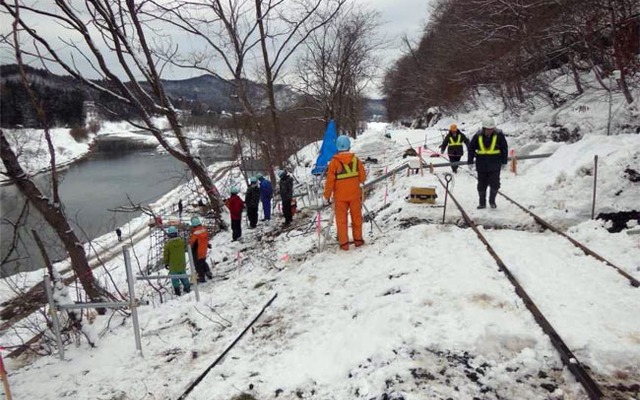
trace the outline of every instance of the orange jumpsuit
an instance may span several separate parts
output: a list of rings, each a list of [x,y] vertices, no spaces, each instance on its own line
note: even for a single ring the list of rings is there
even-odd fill
[[[352,226],[352,233],[354,242],[356,246],[361,246],[364,242],[362,238],[362,197],[360,184],[365,182],[366,175],[363,163],[352,152],[339,152],[333,157],[328,166],[324,194],[324,198],[328,200],[333,196],[335,211],[335,218],[338,234],[338,239],[341,249],[348,250],[349,246],[348,233],[348,219],[347,212],[350,211]]]

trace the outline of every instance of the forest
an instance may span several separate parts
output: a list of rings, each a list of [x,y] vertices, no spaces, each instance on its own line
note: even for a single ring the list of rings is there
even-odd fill
[[[640,3],[633,0],[532,0],[506,1],[480,0],[444,0],[435,3],[429,22],[420,41],[415,45],[406,41],[407,52],[385,74],[383,86],[389,118],[393,120],[420,117],[431,107],[454,110],[473,103],[483,88],[500,97],[506,108],[516,110],[534,96],[544,98],[552,105],[559,106],[565,99],[547,89],[550,80],[564,73],[572,77],[575,88],[574,96],[583,94],[580,72],[592,71],[601,88],[621,90],[628,104],[634,101],[630,88],[638,83],[640,43]]]

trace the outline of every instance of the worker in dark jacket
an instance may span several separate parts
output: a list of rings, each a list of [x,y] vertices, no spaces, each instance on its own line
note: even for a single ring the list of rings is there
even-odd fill
[[[494,120],[490,116],[483,119],[481,130],[476,133],[470,142],[468,149],[468,158],[469,164],[474,164],[474,157],[478,179],[478,183],[477,188],[479,196],[479,202],[478,209],[486,208],[486,192],[488,186],[490,188],[489,197],[489,203],[492,209],[497,207],[495,201],[500,185],[500,173],[502,166],[507,164],[508,160],[508,145],[502,130],[496,129]]]
[[[279,191],[282,203],[282,210],[285,220],[284,225],[285,227],[290,225],[292,221],[292,209],[293,187],[293,179],[286,170],[278,170],[278,176],[280,180]]]
[[[232,187],[230,190],[231,196],[226,200],[225,204],[228,208],[230,212],[231,219],[232,235],[232,240],[235,241],[241,237],[242,233],[241,225],[242,215],[242,211],[244,207],[244,203],[242,199],[238,196],[239,190],[237,187]]]
[[[449,130],[440,147],[441,153],[443,153],[448,146],[448,157],[450,162],[458,162],[462,157],[464,152],[463,145],[467,146],[467,151],[468,153],[469,139],[458,129],[456,124],[450,124]],[[454,173],[457,173],[458,165],[452,165],[451,167]]]
[[[247,208],[247,213],[249,221],[249,226],[251,229],[256,228],[258,217],[258,210],[260,202],[260,190],[258,186],[258,179],[255,177],[251,177],[249,180],[249,186],[246,193],[245,200]]]

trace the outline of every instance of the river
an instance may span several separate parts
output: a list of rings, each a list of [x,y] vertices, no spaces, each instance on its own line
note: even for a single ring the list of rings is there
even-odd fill
[[[141,213],[123,213],[108,211],[119,206],[130,205],[127,196],[135,203],[148,204],[156,200],[179,184],[185,182],[187,174],[186,167],[171,156],[150,151],[135,151],[116,154],[98,152],[72,165],[61,173],[62,178],[59,191],[68,218],[73,221],[75,230],[81,240],[92,239],[110,232]],[[30,214],[25,228],[20,229],[19,259],[3,265],[0,276],[4,277],[18,271],[39,269],[42,265],[41,258],[34,245],[30,230],[35,229],[44,237],[50,257],[55,260],[66,258],[62,247],[54,244],[53,233],[35,209],[31,208]],[[15,186],[5,186],[0,188],[0,210],[2,217],[2,231],[0,255],[3,260],[11,247],[13,229],[6,221],[16,221],[24,203],[24,199]],[[45,185],[49,176],[39,176],[34,178],[39,185]]]

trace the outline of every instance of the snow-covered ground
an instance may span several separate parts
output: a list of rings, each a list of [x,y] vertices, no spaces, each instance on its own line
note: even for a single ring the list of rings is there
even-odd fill
[[[404,201],[412,186],[436,186],[438,206],[443,205],[444,193],[437,179],[450,170],[436,167],[435,173],[406,175],[406,171],[372,187],[364,203],[378,224],[364,223],[366,246],[344,252],[331,243],[319,253],[316,213],[304,207],[314,201],[301,199],[295,230],[277,235],[277,219],[252,231],[243,226],[243,241],[231,242],[230,231],[212,237],[210,258],[216,278],[201,286],[199,303],[193,293],[177,298],[170,294],[170,283],[161,281],[164,303],[147,283],[136,283],[137,296],[151,302],[138,310],[142,329],[142,355],[136,353],[131,318],[118,314],[84,322],[98,346],[90,349],[83,339],[78,346],[67,346],[64,362],[54,355],[28,360],[6,360],[14,399],[176,399],[220,355],[275,293],[277,298],[245,336],[187,397],[191,399],[230,399],[244,392],[257,398],[372,399],[584,399],[585,393],[560,361],[560,357],[474,232],[462,225],[460,212],[449,201],[443,225],[443,208]],[[494,248],[577,357],[599,381],[630,386],[640,381],[640,291],[613,269],[584,254],[561,237],[539,229],[530,216],[500,197],[497,209],[476,210],[477,196],[473,172],[463,166],[452,182],[452,193],[481,228]],[[603,222],[590,220],[593,158],[599,156],[596,212],[639,209],[640,184],[629,180],[624,168],[640,169],[640,136],[632,133],[604,136],[608,108],[590,100],[602,94],[596,91],[583,97],[562,112],[541,107],[517,118],[493,112],[516,154],[553,153],[552,157],[519,162],[517,176],[505,170],[501,176],[504,193],[560,227],[636,278],[640,279],[640,236],[628,232],[608,233]],[[369,164],[369,179],[406,161],[402,156],[409,144],[425,146],[425,156],[437,149],[447,126],[454,121],[470,135],[479,126],[482,110],[445,118],[426,130],[399,129],[376,123],[353,142],[353,150],[362,158],[378,158],[379,164]],[[551,119],[580,127],[584,138],[574,143],[535,142],[533,137],[543,137]],[[132,248],[135,270],[152,252],[150,238],[143,236]],[[105,266],[121,290],[126,291],[122,256],[117,256]],[[617,102],[616,129],[638,116]],[[178,187],[154,206],[174,204],[189,191]],[[242,181],[235,170],[216,182],[222,190]],[[316,159],[318,143],[299,151],[300,163]],[[294,172],[300,181],[308,180],[309,168],[298,167]],[[588,124],[579,112],[582,100],[590,104]],[[122,232],[138,231],[147,219],[142,217]],[[328,227],[330,212],[322,212],[321,227]],[[113,291],[112,283],[99,271],[100,281]],[[212,165],[212,176],[229,165]],[[4,334],[4,345],[15,343],[15,337]],[[485,103],[486,110],[498,110],[497,104]],[[41,279],[41,273],[31,273],[31,282]],[[119,243],[105,242],[102,246],[119,248]],[[430,156],[434,164],[445,160]]]

